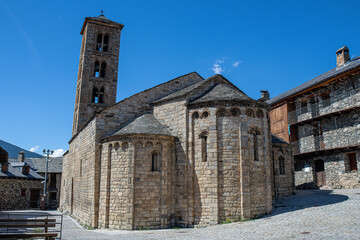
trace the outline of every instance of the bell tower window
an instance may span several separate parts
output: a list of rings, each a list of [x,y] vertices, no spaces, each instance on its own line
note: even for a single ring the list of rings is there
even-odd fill
[[[100,32],[97,36],[97,39],[96,50],[101,51],[102,51],[102,35]]]
[[[106,67],[106,63],[104,62],[102,62],[101,65],[100,77],[104,77],[103,78],[105,77]]]
[[[92,102],[94,103],[98,103],[99,99],[98,98],[99,91],[98,93],[98,88],[94,87],[93,89]]]
[[[100,90],[98,99],[99,101],[99,103],[103,103],[104,92],[104,88],[102,87]]]
[[[106,52],[108,51],[108,47],[109,35],[106,34],[104,37],[103,47],[103,51]]]
[[[96,61],[95,64],[94,75],[95,77],[99,77],[100,66],[99,61]]]

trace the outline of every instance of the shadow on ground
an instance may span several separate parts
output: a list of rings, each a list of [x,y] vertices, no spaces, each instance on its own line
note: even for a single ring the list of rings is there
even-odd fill
[[[349,198],[348,196],[337,194],[330,194],[334,191],[330,190],[297,190],[295,195],[286,198],[281,200],[276,201],[274,208],[272,213],[263,217],[269,217],[284,213],[289,212],[295,211],[308,208],[325,206],[342,202],[348,200]]]

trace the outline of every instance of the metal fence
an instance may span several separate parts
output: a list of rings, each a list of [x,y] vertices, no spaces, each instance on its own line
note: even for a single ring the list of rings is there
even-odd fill
[[[1,219],[0,228],[0,235],[3,233],[13,233],[17,234],[28,233],[44,233],[45,231],[48,233],[57,233],[57,237],[52,238],[55,239],[62,239],[62,235],[63,215],[59,214],[54,214],[39,212],[25,212],[0,212],[0,221]],[[16,220],[29,220],[29,222],[40,222],[38,221],[44,222],[43,221],[51,223],[48,225],[52,225],[55,227],[42,227],[38,226],[22,227],[16,227]],[[9,226],[9,222],[14,222],[13,226]]]

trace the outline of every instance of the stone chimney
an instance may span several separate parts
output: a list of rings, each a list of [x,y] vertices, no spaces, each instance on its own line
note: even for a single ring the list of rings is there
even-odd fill
[[[347,62],[351,61],[349,51],[349,49],[345,46],[336,51],[337,68],[344,66]]]
[[[20,151],[18,155],[18,162],[24,162],[25,158],[25,153],[21,151]]]
[[[266,90],[262,90],[260,91],[261,93],[261,99],[260,97],[259,101],[266,101],[270,99],[270,95],[268,91]]]

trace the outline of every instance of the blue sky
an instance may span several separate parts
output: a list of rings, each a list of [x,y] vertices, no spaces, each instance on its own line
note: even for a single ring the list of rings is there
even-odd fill
[[[99,16],[99,10],[104,9],[106,18],[125,24],[121,39],[117,101],[133,94],[176,77],[195,71],[205,78],[209,77],[216,72],[220,72],[252,98],[260,98],[260,90],[268,90],[273,97],[296,86],[336,66],[335,51],[344,45],[348,46],[352,57],[360,55],[360,1],[273,1],[198,1],[194,0],[170,1],[30,1],[0,0],[0,19],[2,30],[0,41],[1,50],[0,61],[1,76],[0,127],[0,139],[27,149],[38,147],[37,153],[44,148],[66,150],[71,134],[77,74],[81,41],[80,29],[86,16]]]

